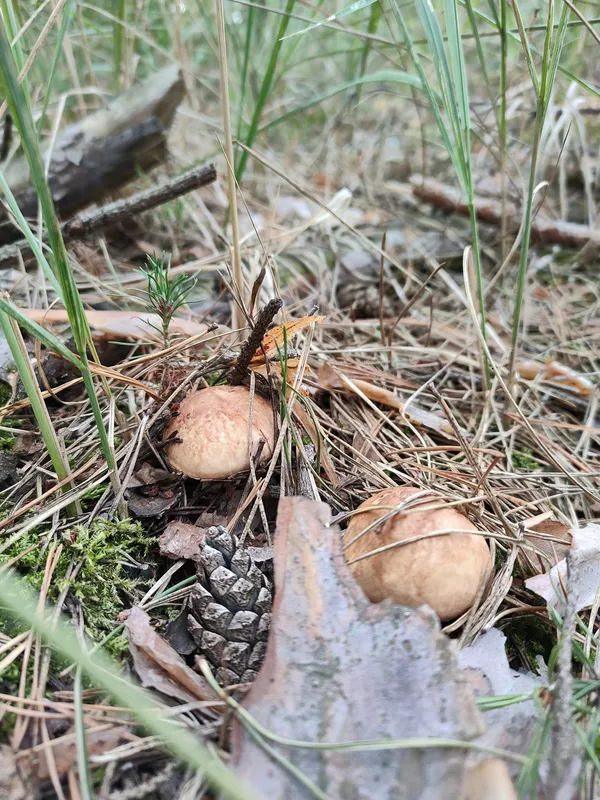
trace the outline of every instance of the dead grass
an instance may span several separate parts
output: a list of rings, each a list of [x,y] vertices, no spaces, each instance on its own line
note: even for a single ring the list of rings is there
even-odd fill
[[[217,509],[225,522],[237,524],[250,543],[271,538],[273,497],[298,492],[303,470],[313,493],[342,519],[373,493],[396,482],[428,489],[459,507],[490,539],[496,567],[469,614],[445,627],[463,646],[494,625],[510,634],[513,620],[524,617],[548,621],[546,609],[524,586],[523,578],[548,568],[566,542],[559,525],[550,532],[542,525],[551,517],[567,527],[600,516],[600,433],[596,425],[599,322],[595,254],[534,249],[526,292],[521,357],[539,364],[537,377],[518,377],[511,401],[505,390],[512,331],[514,272],[498,230],[481,225],[484,266],[491,288],[486,297],[489,351],[495,367],[489,393],[484,388],[481,345],[462,265],[469,227],[459,216],[444,216],[414,198],[409,181],[411,173],[450,174],[428,139],[430,121],[422,108],[414,113],[410,95],[370,95],[372,109],[336,107],[305,130],[299,125],[258,143],[240,194],[240,250],[248,293],[265,268],[256,306],[281,296],[284,320],[323,313],[325,322],[302,331],[291,344],[299,364],[285,408],[276,453],[268,470],[227,486],[230,498],[223,503],[191,482],[182,482],[177,508],[198,517]],[[173,252],[174,273],[199,273],[200,281],[186,313],[209,323],[230,323],[230,230],[226,228],[227,174],[215,133],[221,129],[215,89],[217,63],[200,79],[185,67],[190,96],[180,111],[172,139],[170,173],[216,152],[220,182],[142,218],[126,232],[72,249],[70,257],[85,306],[140,310],[133,296],[145,283],[138,270],[148,250]],[[76,380],[52,386],[51,412],[77,487],[62,495],[30,417],[26,398],[12,396],[0,415],[29,433],[17,433],[18,479],[1,490],[2,554],[35,531],[45,570],[39,602],[46,598],[63,545],[74,525],[112,514],[117,504],[102,460],[90,407]],[[167,470],[157,433],[169,405],[182,393],[219,377],[233,358],[231,337],[218,330],[205,342],[183,340],[166,349],[156,341],[141,341],[120,350],[119,361],[106,376],[114,401],[98,393],[124,491],[143,461]],[[23,760],[43,751],[47,768],[44,777],[62,797],[61,779],[75,781],[73,764],[62,774],[63,746],[75,719],[68,664],[57,670],[48,650],[31,632],[2,633],[0,671],[9,690],[0,695],[0,713]],[[595,203],[588,141],[596,131],[574,94],[568,94],[542,155],[551,183],[544,208],[564,220],[595,222]],[[149,783],[176,770],[172,762],[152,771],[159,743],[133,727],[129,714],[87,688],[83,705],[88,742],[103,733],[103,746],[89,758],[93,769],[103,767],[106,796],[134,798],[143,794],[107,794],[119,781],[129,791],[126,763],[134,760]],[[521,200],[519,177],[528,160],[527,127],[531,112],[531,94],[514,78],[508,122],[514,131],[509,196]],[[169,604],[181,603],[188,591],[186,565],[169,569],[153,552],[154,594],[127,599],[150,606],[162,624]],[[14,301],[27,308],[46,308],[52,303],[40,275],[22,266],[0,276]],[[184,725],[223,746],[214,709],[192,704],[172,709]],[[498,188],[498,153],[482,144],[474,163],[481,192]],[[55,614],[67,611],[83,634],[88,602],[67,586],[60,588]],[[586,616],[587,631],[577,630],[573,640],[595,657],[596,618]],[[64,509],[76,499],[85,506],[80,520],[66,520]],[[548,360],[573,371],[561,377],[543,374]],[[578,141],[563,147],[565,126],[578,124]],[[84,105],[95,103],[100,81],[84,90]],[[512,666],[530,668],[530,661],[514,651]],[[161,605],[160,594],[181,581],[183,585]],[[482,127],[493,125],[488,107],[480,109]],[[192,59],[192,45],[180,49],[183,62]],[[150,537],[157,535],[163,522],[147,524]],[[85,36],[80,43],[88,57],[94,50]],[[195,790],[195,777],[187,776],[189,795]],[[577,375],[592,382],[589,394]]]

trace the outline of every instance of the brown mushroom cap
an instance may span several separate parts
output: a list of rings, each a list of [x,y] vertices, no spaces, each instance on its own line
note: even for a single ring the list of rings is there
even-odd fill
[[[163,441],[174,435],[182,441],[167,445],[165,451],[172,468],[193,479],[223,479],[250,469],[249,444],[250,391],[242,386],[214,386],[192,393],[181,402],[178,415],[172,418],[164,429]],[[274,444],[274,431],[273,412],[270,402],[255,393],[253,405],[251,444],[252,453],[256,454],[260,439],[265,441],[260,458],[261,462],[272,455]]]
[[[469,609],[473,603],[490,562],[489,548],[481,534],[452,533],[444,535],[428,537],[406,545],[400,545],[384,552],[349,564],[352,572],[371,602],[379,602],[388,597],[400,604],[410,606],[426,604],[433,608],[442,620],[454,619]],[[452,507],[442,507],[431,511],[426,508],[443,504],[441,498],[430,495],[407,505],[405,509],[350,543],[359,533],[385,515],[390,513],[391,508],[379,508],[397,506],[422,490],[412,487],[393,487],[380,492],[363,503],[358,510],[364,512],[353,515],[344,536],[344,542],[348,547],[345,554],[348,563],[379,548],[424,534],[445,530],[478,531],[469,519]]]

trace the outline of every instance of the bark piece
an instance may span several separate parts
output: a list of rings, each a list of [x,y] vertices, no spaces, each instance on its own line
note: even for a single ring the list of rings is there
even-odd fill
[[[91,328],[104,336],[115,337],[125,337],[129,339],[140,341],[160,341],[161,320],[158,314],[145,311],[85,310],[86,316]],[[170,336],[193,337],[198,337],[198,345],[202,341],[227,330],[223,327],[213,328],[203,323],[199,323],[193,320],[173,317],[169,327]],[[21,312],[30,319],[46,327],[54,325],[68,324],[69,320],[66,310],[60,309],[34,309],[20,308]]]
[[[275,550],[276,593],[272,625],[264,664],[243,705],[263,725],[281,737],[312,742],[334,742],[433,737],[467,740],[481,734],[482,724],[466,682],[456,663],[452,643],[441,634],[435,615],[428,608],[409,609],[386,602],[376,605],[368,603],[343,560],[338,526],[330,525],[329,507],[303,498],[285,498],[280,501]],[[463,750],[422,748],[351,752],[294,748],[268,743],[331,797],[372,798],[402,800],[462,796],[466,773],[466,755]],[[269,800],[292,800],[311,796],[291,774],[280,766],[235,722],[232,751],[240,776]]]
[[[114,99],[107,107],[66,128],[59,136],[53,149],[48,174],[48,180],[58,214],[64,218],[135,178],[139,169],[148,170],[160,163],[166,157],[166,135],[185,92],[180,66],[171,65]],[[37,196],[31,183],[27,161],[24,157],[14,161],[6,170],[6,178],[24,215],[33,218],[37,212]],[[19,231],[8,221],[0,226],[0,241],[7,242],[20,237]]]
[[[171,559],[190,559],[196,561],[200,561],[200,551],[206,539],[206,531],[203,529],[191,524],[178,521],[171,521],[166,527],[159,539],[159,548],[161,555]]]

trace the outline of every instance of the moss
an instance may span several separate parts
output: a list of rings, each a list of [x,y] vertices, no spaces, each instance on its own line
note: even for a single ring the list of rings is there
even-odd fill
[[[9,384],[3,381],[0,381],[0,406],[6,405],[10,401],[12,394],[12,389]]]
[[[533,457],[533,451],[527,447],[522,447],[520,450],[516,451],[512,454],[512,461],[515,468],[524,470],[533,471],[540,469],[541,467],[540,463]]]
[[[0,423],[0,451],[11,451],[17,440],[16,435],[5,429],[18,428],[23,425],[23,420],[19,418],[14,418],[6,417]],[[2,401],[1,392],[0,393],[0,405],[2,405]],[[2,388],[2,384],[0,384],[0,389]]]
[[[101,497],[106,490],[108,486],[108,482],[104,482],[88,490],[86,493],[82,495],[81,500],[83,504],[97,499]]]
[[[534,672],[538,671],[537,656],[541,655],[547,664],[556,640],[555,629],[549,622],[533,615],[524,615],[512,618],[502,629],[507,637],[507,655],[513,669],[520,669],[524,668]]]
[[[148,582],[133,576],[128,555],[136,561],[144,560],[150,543],[139,522],[128,520],[117,522],[96,519],[89,528],[77,526],[69,530],[63,537],[63,547],[48,594],[48,600],[52,603],[65,588],[80,602],[84,617],[86,633],[95,641],[101,640],[113,629],[119,613],[132,605],[138,592]],[[17,565],[19,571],[28,583],[36,590],[40,589],[43,579],[46,551],[41,545],[44,540],[35,531],[31,531],[0,555],[0,565],[7,562],[33,546],[33,550],[20,558]],[[124,637],[114,637],[108,647],[113,653],[121,652],[125,647]],[[73,564],[80,565],[75,577],[70,579]]]

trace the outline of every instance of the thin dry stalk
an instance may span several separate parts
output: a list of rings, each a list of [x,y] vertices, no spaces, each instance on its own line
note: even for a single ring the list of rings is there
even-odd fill
[[[234,302],[232,317],[233,328],[237,330],[243,330],[245,326],[248,307],[240,250],[240,237],[237,204],[237,191],[234,168],[233,140],[230,113],[229,88],[224,7],[223,0],[215,0],[215,10],[218,34],[221,99],[228,179],[229,211],[231,220],[232,236],[233,277],[236,285],[237,297],[241,307]]]

